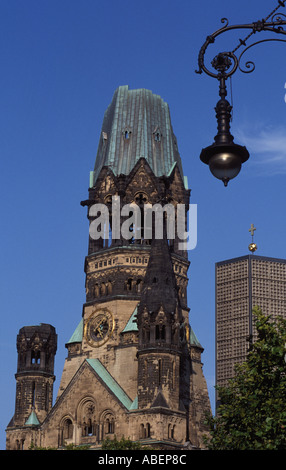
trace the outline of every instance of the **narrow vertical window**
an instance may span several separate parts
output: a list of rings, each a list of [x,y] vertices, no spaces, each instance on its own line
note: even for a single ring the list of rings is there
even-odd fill
[[[91,419],[89,417],[87,425],[87,435],[89,436],[93,435],[93,428]]]
[[[159,387],[161,385],[162,377],[162,361],[160,358],[158,361],[158,383]]]
[[[148,437],[149,438],[151,434],[150,433],[151,430],[150,423],[147,423],[146,426],[146,437]]]

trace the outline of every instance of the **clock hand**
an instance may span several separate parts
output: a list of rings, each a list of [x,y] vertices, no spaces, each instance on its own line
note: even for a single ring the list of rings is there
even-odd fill
[[[102,325],[98,325],[100,326],[96,328],[96,330],[101,337],[103,337],[103,335],[102,331],[100,327]]]
[[[102,322],[101,318],[100,320],[97,321],[93,326],[95,330],[100,327],[100,326]]]

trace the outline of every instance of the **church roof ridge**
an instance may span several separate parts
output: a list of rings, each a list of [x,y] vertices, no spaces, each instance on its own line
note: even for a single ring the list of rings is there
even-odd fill
[[[86,361],[93,369],[100,378],[113,393],[122,404],[129,410],[133,402],[123,389],[114,378],[108,371],[104,366],[99,359],[95,358],[86,359]]]

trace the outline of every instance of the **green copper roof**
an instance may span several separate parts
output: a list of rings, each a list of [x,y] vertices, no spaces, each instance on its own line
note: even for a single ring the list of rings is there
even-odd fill
[[[94,171],[91,175],[90,185],[94,184],[102,167],[107,165],[116,175],[123,174],[129,174],[138,160],[142,157],[146,159],[156,176],[168,175],[176,162],[183,178],[183,174],[180,155],[178,151],[176,138],[173,132],[168,104],[158,95],[154,94],[150,90],[142,89],[129,90],[129,86],[120,86],[115,92],[111,103],[105,113],[99,142]]]
[[[190,326],[190,337],[189,341],[191,345],[196,345],[194,346],[202,347],[196,336],[196,335],[192,328]]]
[[[40,424],[40,423],[38,419],[34,410],[33,410],[30,415],[26,422],[25,421],[25,425],[30,426],[34,426],[32,425],[36,426]]]
[[[132,401],[121,387],[102,364],[99,359],[85,359],[88,363],[95,371],[100,378],[123,405],[129,410],[132,404]]]
[[[124,329],[122,332],[124,333],[125,332],[138,331],[137,322],[136,320],[137,312],[138,305],[137,305],[133,312]]]
[[[138,408],[138,396],[136,396],[136,397],[132,403],[131,407],[129,408],[130,412],[132,410],[137,410]]]
[[[83,337],[83,319],[81,319],[81,320],[73,334],[67,344],[79,342],[81,342]]]

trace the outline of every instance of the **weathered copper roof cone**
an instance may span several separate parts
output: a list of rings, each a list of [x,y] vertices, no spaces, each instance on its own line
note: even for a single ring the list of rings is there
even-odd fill
[[[141,156],[145,158],[156,176],[168,175],[174,164],[177,163],[182,176],[183,174],[181,159],[177,146],[177,141],[172,129],[169,106],[159,95],[153,94],[151,90],[141,89],[130,90],[128,86],[120,86],[115,92],[111,103],[105,112],[94,170],[94,183],[103,166],[108,166],[115,175],[124,174],[129,174]]]

